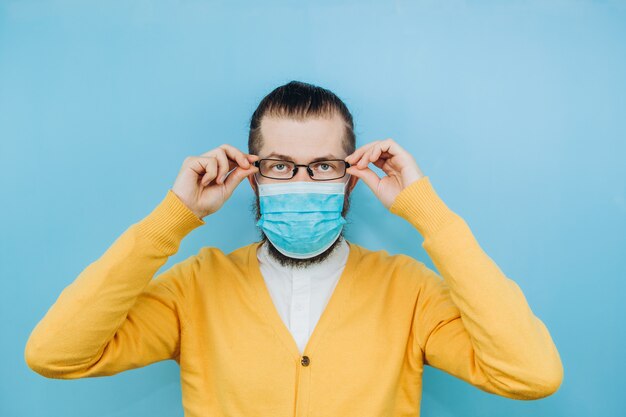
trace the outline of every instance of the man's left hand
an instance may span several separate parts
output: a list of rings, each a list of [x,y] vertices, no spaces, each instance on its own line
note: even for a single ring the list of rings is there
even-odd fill
[[[397,196],[403,189],[424,176],[414,159],[410,154],[391,139],[387,139],[371,142],[356,149],[353,153],[345,158],[346,162],[350,163],[351,167],[347,169],[347,173],[362,179],[388,210]],[[371,163],[384,171],[387,175],[381,178],[367,166]]]

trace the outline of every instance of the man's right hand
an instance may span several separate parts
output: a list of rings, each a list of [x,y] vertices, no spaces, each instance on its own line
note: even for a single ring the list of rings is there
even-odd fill
[[[235,188],[249,175],[259,171],[252,163],[258,160],[258,156],[244,153],[232,146],[224,144],[199,156],[191,156],[186,158],[174,183],[172,190],[184,204],[201,219],[206,216],[217,211],[232,194]]]

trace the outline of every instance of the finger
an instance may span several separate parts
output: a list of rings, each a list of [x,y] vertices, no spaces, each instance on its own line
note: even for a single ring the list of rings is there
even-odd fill
[[[380,157],[383,151],[381,145],[380,147],[379,145],[375,147],[371,154],[370,158],[370,162],[372,162],[374,163],[379,160]]]
[[[186,169],[188,168],[195,172],[197,175],[201,176],[206,173],[206,164],[214,157],[208,156],[189,156],[184,161],[182,169]]]
[[[370,162],[382,169],[387,160],[394,156],[387,152],[382,149],[382,145],[378,144],[373,147],[362,157],[361,161],[360,169],[365,168]]]
[[[359,169],[353,166],[353,167],[348,168],[347,172],[352,175],[359,178],[366,183],[366,184],[372,191],[376,195],[378,195],[378,187],[381,180],[379,176],[373,171],[369,168]]]
[[[361,158],[364,153],[368,151],[371,147],[377,143],[379,141],[375,141],[365,145],[359,148],[354,152],[346,158],[346,161],[350,163],[355,163]]]
[[[370,161],[371,156],[373,151],[375,150],[378,145],[374,145],[366,152],[363,155],[359,161],[358,160],[357,166],[361,169],[362,169],[366,168]]]
[[[252,174],[257,172],[259,168],[252,166],[248,169],[244,169],[240,167],[235,168],[228,176],[224,184],[226,191],[229,197],[233,193],[237,186],[241,183],[243,179]]]
[[[364,145],[356,150],[350,155],[346,158],[346,161],[352,163],[352,164],[356,164],[362,156],[362,155],[374,144],[371,143]]]
[[[370,162],[382,170],[387,174],[394,172],[387,160],[392,157],[387,153],[382,151],[380,145],[377,145],[365,154],[362,158],[357,164],[352,165],[362,170],[365,169]],[[361,164],[359,167],[359,163]]]
[[[236,164],[236,163],[230,161],[227,157],[225,152],[221,149],[216,151],[215,156],[218,162],[218,172],[217,176],[216,183],[223,184],[225,178],[228,173]]]
[[[229,171],[238,165],[245,164],[246,161],[243,159],[238,159],[233,156],[233,152],[230,151],[231,148],[235,150],[235,152],[241,152],[234,148],[230,147],[230,149],[228,144],[224,144],[217,148],[211,150],[205,153],[201,154],[201,156],[214,156],[220,153],[224,153],[229,161]],[[242,155],[248,155],[247,153]]]
[[[386,172],[387,172],[385,165],[387,164],[387,161],[384,159],[380,158],[373,162],[373,163],[375,166],[381,169]]]
[[[383,141],[381,143],[381,147],[383,154],[387,153],[386,154],[390,155],[390,157],[403,154],[407,154],[408,156],[408,152],[401,147],[394,141],[390,138]]]
[[[247,170],[250,166],[250,162],[244,153],[232,146],[227,144],[224,144],[219,147],[223,149],[230,159],[237,162],[238,165]]]
[[[211,182],[217,177],[218,173],[218,160],[214,157],[207,157],[198,160],[203,166],[205,172],[201,179],[201,184],[204,186],[208,185]]]
[[[379,158],[375,163],[374,161],[374,165],[382,170],[386,175],[390,176],[394,174],[399,174],[399,173],[393,166],[389,161],[389,159]]]

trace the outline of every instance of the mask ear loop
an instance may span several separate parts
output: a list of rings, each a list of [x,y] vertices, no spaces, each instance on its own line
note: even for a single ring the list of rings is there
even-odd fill
[[[344,189],[344,193],[346,193],[348,186],[349,183],[352,176],[351,174],[347,174],[349,178],[348,179],[345,183]]]
[[[261,184],[258,183],[257,177],[257,173],[255,173],[253,174],[255,185],[256,183],[256,195],[259,196],[260,194],[260,188]]]

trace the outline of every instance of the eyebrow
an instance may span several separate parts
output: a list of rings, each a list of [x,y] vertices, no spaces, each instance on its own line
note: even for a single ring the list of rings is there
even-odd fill
[[[293,160],[295,159],[290,156],[281,154],[274,152],[273,152],[269,154],[264,158],[276,157],[284,160],[295,161]],[[321,157],[317,157],[309,162],[316,162],[325,160],[340,159],[341,159],[331,154],[327,154],[327,155]]]

